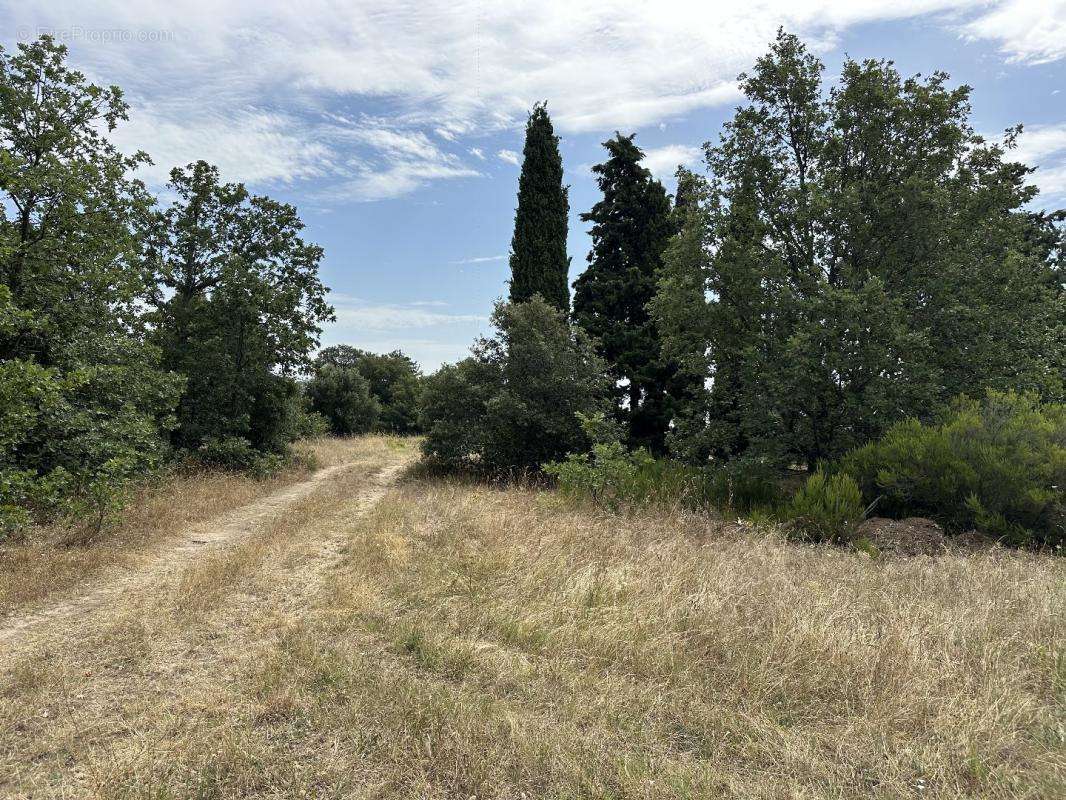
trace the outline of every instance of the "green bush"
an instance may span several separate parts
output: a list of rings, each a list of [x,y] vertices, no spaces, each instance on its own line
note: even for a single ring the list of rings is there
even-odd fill
[[[1014,545],[1034,541],[1057,547],[1066,539],[1066,404],[1042,404],[1032,395],[992,392],[981,400],[960,399],[941,424],[924,425],[912,419],[891,427],[881,439],[849,453],[841,460],[840,469],[855,478],[868,502],[876,503],[877,514],[895,517],[922,516],[933,518],[950,533],[976,528]]]
[[[197,458],[204,465],[225,470],[247,472],[260,477],[264,477],[275,474],[284,466],[286,459],[284,455],[273,453],[264,453],[256,448],[246,439],[239,437],[229,437],[220,439],[209,439],[197,449]]]
[[[769,465],[753,460],[739,461],[718,469],[698,468],[675,461],[654,458],[645,448],[629,452],[621,442],[621,430],[601,414],[579,416],[583,429],[593,444],[590,452],[570,454],[565,461],[545,464],[544,471],[555,477],[564,493],[584,499],[611,510],[626,508],[671,505],[698,511],[729,510],[747,514],[757,509],[773,509],[779,498],[777,475]]]
[[[838,542],[849,539],[855,526],[863,517],[864,505],[858,484],[850,475],[843,473],[829,474],[821,471],[812,474],[784,509],[783,517],[792,522],[793,530],[801,538],[815,541]]]
[[[555,477],[562,492],[571,496],[589,500],[595,504],[613,511],[628,505],[646,505],[650,503],[652,492],[661,493],[661,484],[649,473],[656,460],[643,448],[630,453],[620,441],[620,429],[601,413],[589,415],[579,413],[578,418],[585,433],[593,444],[591,452],[570,453],[565,461],[546,463],[543,468],[545,473]]]
[[[306,387],[306,393],[312,410],[326,418],[333,433],[342,436],[369,432],[374,427],[380,412],[380,405],[370,392],[369,383],[358,370],[352,367],[341,367],[328,364],[319,368]]]
[[[476,342],[471,357],[428,378],[422,394],[423,453],[443,466],[472,468],[496,474],[539,471],[542,464],[588,448],[589,443],[576,414],[606,410],[609,396],[604,367],[585,334],[569,324],[565,314],[536,296],[528,302],[498,305],[492,318],[497,335]]]

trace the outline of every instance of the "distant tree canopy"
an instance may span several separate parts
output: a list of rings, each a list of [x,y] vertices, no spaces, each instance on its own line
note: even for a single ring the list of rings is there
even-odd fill
[[[1051,400],[1063,397],[1066,369],[1061,218],[1024,210],[1036,191],[1024,184],[1029,169],[1008,159],[1015,132],[1009,132],[1004,145],[986,142],[970,128],[969,87],[947,88],[947,75],[903,79],[889,61],[845,61],[838,84],[825,94],[822,87],[823,66],[795,36],[780,32],[770,53],[739,79],[748,102],[726,126],[719,145],[706,145],[709,181],[687,180],[686,197],[696,195],[670,248],[652,307],[666,354],[708,385],[674,430],[671,441],[678,454],[695,459],[756,454],[813,465],[875,437],[907,415],[924,418],[958,394],[980,395],[986,388],[1032,390]]]
[[[303,226],[293,206],[249,193],[242,184],[222,183],[217,168],[201,161],[172,171],[169,189],[177,198],[154,219],[146,263],[157,284],[152,319],[165,367],[187,378],[187,387],[178,407],[178,424],[172,439],[177,447],[197,448],[209,440],[240,438],[262,452],[283,452],[298,430],[299,392],[292,375],[307,363],[323,322],[333,317],[317,272],[322,249],[304,242],[300,234]]]
[[[375,354],[346,345],[337,345],[322,349],[315,360],[312,379],[308,386],[312,409],[319,411],[332,420],[331,414],[316,401],[312,388],[329,368],[355,372],[363,380],[374,407],[366,406],[366,413],[373,411],[373,418],[364,429],[399,434],[410,434],[418,431],[418,417],[422,378],[417,364],[409,357],[399,351],[383,354]],[[340,433],[350,433],[359,431],[336,431]]]
[[[510,260],[511,276],[510,297],[511,303],[524,302],[539,293],[546,301],[565,312],[569,310],[570,301],[568,275],[570,262],[566,248],[569,210],[568,189],[562,184],[563,168],[556,138],[545,104],[534,106],[527,123]]]
[[[26,509],[53,514],[108,497],[116,485],[158,462],[165,452],[159,431],[172,425],[171,411],[182,381],[160,368],[159,352],[151,345],[139,311],[151,288],[139,264],[142,241],[139,235],[149,215],[151,198],[130,173],[148,160],[142,152],[127,158],[106,137],[128,114],[120,89],[95,85],[65,65],[66,48],[46,36],[11,53],[0,50],[0,291],[0,527],[24,517]]]
[[[306,386],[306,393],[311,411],[322,414],[328,422],[332,433],[341,436],[366,433],[374,429],[381,413],[380,403],[370,392],[369,383],[356,368],[327,364],[317,368]]]
[[[575,280],[574,319],[596,342],[598,351],[618,385],[618,413],[626,428],[631,446],[645,446],[657,452],[662,451],[671,414],[668,393],[675,369],[663,359],[658,329],[646,308],[655,293],[664,253],[675,227],[666,190],[640,162],[644,156],[631,137],[619,135],[603,144],[610,154],[607,161],[592,168],[603,196],[589,212],[582,214],[582,221],[591,222],[592,249],[588,257],[589,267]]]
[[[492,319],[497,335],[476,341],[472,356],[454,365],[448,365],[427,379],[423,401],[424,452],[438,462],[457,467],[465,466],[494,472],[510,470],[536,470],[544,463],[588,446],[576,412],[591,414],[606,409],[608,393],[604,368],[583,331],[569,324],[565,314],[537,296],[525,303],[498,305]]]

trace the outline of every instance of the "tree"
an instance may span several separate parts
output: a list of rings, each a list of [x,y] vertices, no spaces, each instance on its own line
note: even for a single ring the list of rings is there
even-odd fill
[[[566,248],[569,208],[567,187],[562,185],[563,169],[556,137],[544,103],[535,106],[528,118],[510,259],[511,274],[510,299],[511,303],[526,302],[539,293],[546,301],[565,312],[569,312],[570,302],[568,275],[570,262]]]
[[[875,436],[906,415],[926,419],[955,395],[1018,387],[1054,399],[1062,396],[1066,326],[1059,217],[1023,211],[1037,190],[1024,185],[1029,169],[1007,159],[1017,131],[1009,131],[1003,144],[985,142],[969,125],[969,87],[948,88],[946,74],[904,79],[887,61],[845,61],[837,87],[822,93],[822,65],[796,37],[781,31],[771,50],[739,81],[748,101],[725,127],[719,144],[705,146],[712,179],[688,230],[669,258],[687,277],[664,279],[653,307],[668,351],[707,354],[706,426],[686,434],[690,452],[706,451],[726,459],[746,452],[813,466]]]
[[[625,423],[630,444],[662,452],[670,416],[668,390],[676,368],[663,360],[657,327],[645,308],[655,293],[664,251],[675,228],[666,191],[640,163],[644,153],[633,143],[634,136],[619,135],[603,144],[610,156],[606,162],[593,167],[603,198],[581,219],[593,223],[590,231],[593,247],[588,257],[589,267],[575,280],[574,319],[597,343],[598,352],[609,365],[610,373],[617,383],[618,415]]]
[[[678,182],[673,217],[676,232],[664,252],[655,296],[648,302],[648,309],[660,333],[660,345],[663,358],[676,366],[672,426],[667,438],[671,453],[683,460],[696,463],[706,461],[714,449],[712,436],[708,435],[708,415],[711,393],[704,383],[710,367],[707,349],[709,334],[706,320],[704,267],[707,256],[707,207],[708,187],[706,179],[680,166],[676,174]],[[724,416],[724,408],[710,417],[716,422]]]
[[[306,392],[312,410],[321,414],[328,420],[332,433],[342,436],[369,432],[374,429],[381,411],[381,406],[371,393],[369,383],[357,369],[327,364],[318,369],[307,385]]]
[[[218,169],[202,161],[172,170],[169,189],[177,198],[154,221],[147,263],[156,280],[154,324],[167,367],[187,377],[188,385],[178,409],[178,425],[172,441],[179,447],[195,448],[212,439],[245,438],[261,452],[282,453],[295,435],[299,398],[293,375],[307,363],[320,333],[319,323],[333,318],[317,271],[322,249],[304,242],[300,235],[303,225],[294,206],[250,194],[242,184],[220,183]]]
[[[70,510],[82,504],[106,508],[127,480],[159,462],[166,449],[159,432],[168,426],[182,381],[161,369],[158,351],[149,344],[139,310],[150,289],[139,264],[140,236],[152,202],[144,186],[130,175],[149,159],[142,153],[125,157],[106,137],[128,114],[120,89],[92,84],[65,64],[67,49],[46,35],[11,54],[0,49],[0,299],[0,504],[12,517],[28,507],[45,514]]]
[[[456,365],[444,367],[427,380],[423,398],[424,453],[431,458],[453,467],[474,467],[493,472],[513,470],[538,470],[542,464],[588,447],[577,413],[590,414],[606,410],[608,393],[603,365],[583,331],[570,325],[563,313],[536,295],[528,303],[498,305],[492,319],[497,335],[477,341],[472,356]]]
[[[422,378],[417,364],[409,357],[397,350],[387,354],[375,354],[346,345],[336,345],[322,350],[315,359],[316,370],[328,364],[357,370],[367,382],[370,394],[375,398],[379,407],[379,413],[373,429],[389,433],[410,434],[418,431],[419,402]]]

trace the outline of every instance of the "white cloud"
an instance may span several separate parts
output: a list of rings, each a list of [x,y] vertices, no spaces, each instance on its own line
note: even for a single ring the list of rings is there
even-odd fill
[[[423,0],[404,2],[309,0],[296,4],[274,0],[144,0],[135,4],[124,0],[54,0],[46,4],[9,1],[0,13],[5,31],[51,29],[70,42],[74,61],[98,81],[123,85],[131,102],[134,132],[127,135],[164,164],[203,155],[222,162],[236,180],[295,181],[327,174],[336,179],[335,195],[367,199],[394,197],[433,180],[470,176],[477,171],[434,153],[421,177],[413,166],[424,164],[429,135],[446,144],[520,125],[533,102],[547,98],[557,130],[564,133],[637,128],[736,99],[735,76],[765,50],[780,24],[802,36],[819,53],[834,47],[848,27],[866,23],[939,14],[931,23],[950,27],[971,38],[994,40],[1010,60],[1048,61],[1066,55],[1065,0],[753,0],[679,0],[668,7],[639,0],[621,0],[610,5],[582,0],[548,0],[487,4],[479,0]],[[369,98],[388,112],[374,133],[350,140],[355,154],[345,152],[323,120]],[[91,38],[94,30],[128,33],[105,41]],[[352,157],[367,164],[358,169],[348,164]],[[497,154],[509,161],[512,150]]]
[[[1038,164],[1051,155],[1061,154],[1066,155],[1066,121],[1058,124],[1026,126],[1018,140],[1018,147],[1010,154],[1011,158],[1030,164]]]
[[[512,150],[506,149],[499,149],[496,154],[498,158],[512,165],[518,166],[520,162],[520,154]]]
[[[470,147],[468,152],[480,160],[485,160],[485,156],[483,150],[477,147]]]
[[[643,163],[656,177],[662,178],[672,176],[679,165],[691,166],[700,160],[702,151],[699,147],[680,144],[674,144],[646,150]]]
[[[493,262],[506,260],[509,256],[505,255],[495,255],[493,256],[474,257],[451,262],[454,264],[460,265],[467,264],[475,264]]]
[[[1049,200],[1053,198],[1066,199],[1066,122],[1055,124],[1027,126],[1019,138],[1016,148],[1008,153],[1007,157],[1038,168],[1029,178],[1029,181],[1040,189],[1041,195],[1037,202]]]
[[[337,331],[348,331],[357,333],[399,331],[415,329],[476,325],[487,321],[486,315],[466,314],[455,314],[429,310],[425,306],[412,304],[395,305],[387,304],[373,304],[343,295],[330,295],[330,300],[335,308],[337,320],[333,328]]]
[[[141,169],[140,176],[154,186],[165,183],[172,168],[203,159],[218,166],[224,179],[254,183],[290,182],[327,175],[336,154],[329,144],[310,135],[309,126],[290,115],[241,108],[225,113],[208,111],[186,120],[176,119],[150,105],[138,107],[128,122],[117,127],[114,136],[118,146],[128,152],[143,148],[152,156],[154,164]]]
[[[1006,0],[964,26],[964,33],[971,38],[996,41],[1010,61],[1028,63],[1045,63],[1066,57],[1066,0]]]

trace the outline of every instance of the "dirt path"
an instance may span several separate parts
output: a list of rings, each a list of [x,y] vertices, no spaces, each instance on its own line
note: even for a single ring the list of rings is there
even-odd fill
[[[380,463],[360,461],[333,466],[320,470],[304,481],[286,487],[266,497],[209,521],[197,525],[149,554],[146,565],[131,572],[108,576],[89,591],[39,609],[0,620],[0,662],[55,634],[66,635],[75,625],[83,629],[92,615],[118,596],[166,585],[169,578],[200,560],[240,543],[250,536],[262,530],[335,478],[347,472],[359,469],[376,474],[371,477],[360,498],[362,505],[372,505],[407,461],[382,467]],[[334,543],[327,543],[323,556],[333,552]]]
[[[263,662],[272,647],[327,595],[330,572],[341,562],[352,532],[418,454],[414,443],[371,437],[353,441],[345,464],[321,470],[308,479],[190,530],[149,554],[144,565],[132,571],[106,577],[91,591],[7,621],[0,630],[0,798],[79,797],[110,798],[117,776],[126,776],[137,786],[143,773],[168,763],[168,753],[188,738],[206,735],[227,718],[220,701],[240,674]],[[160,798],[147,783],[140,796]]]

